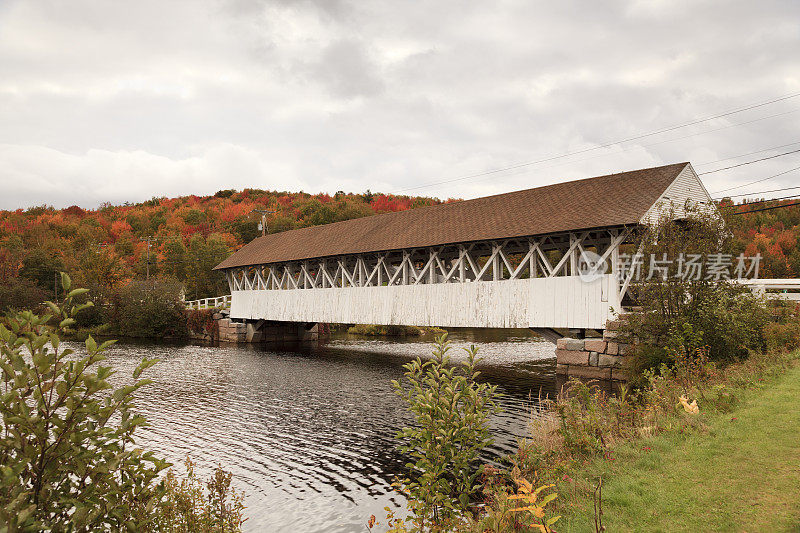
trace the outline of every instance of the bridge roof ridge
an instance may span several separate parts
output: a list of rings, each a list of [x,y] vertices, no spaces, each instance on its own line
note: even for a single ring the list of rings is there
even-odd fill
[[[619,226],[639,223],[689,163],[680,163],[581,179],[450,203],[370,216],[265,235],[253,240],[214,268],[221,269],[260,264],[467,242],[529,236],[584,229]]]

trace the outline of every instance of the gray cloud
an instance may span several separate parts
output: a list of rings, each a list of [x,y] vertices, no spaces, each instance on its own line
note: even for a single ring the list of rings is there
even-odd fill
[[[349,99],[361,96],[369,97],[378,95],[383,89],[383,83],[379,71],[362,44],[351,40],[342,40],[330,44],[323,50],[319,61],[307,70],[306,76],[310,83],[321,82],[326,86],[328,92],[335,97]]]
[[[800,91],[800,4],[792,1],[736,2],[698,1],[566,2],[380,2],[244,1],[100,3],[78,0],[70,3],[12,0],[0,6],[0,209],[41,204],[94,206],[103,201],[138,201],[155,195],[202,194],[224,188],[263,187],[324,191],[373,189],[390,192],[595,146]],[[799,98],[665,134],[503,173],[408,191],[445,197],[471,197],[622,170],[690,159],[700,171],[716,168],[711,161],[800,140],[800,112],[757,121],[766,116],[800,109]],[[711,191],[758,179],[799,165],[796,155],[706,176]],[[769,188],[796,183],[798,172],[771,181]]]

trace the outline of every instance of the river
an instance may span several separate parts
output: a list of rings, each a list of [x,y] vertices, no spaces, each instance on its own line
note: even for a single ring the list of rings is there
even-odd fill
[[[137,442],[179,464],[189,454],[205,476],[217,464],[233,472],[235,486],[245,492],[246,516],[245,531],[365,531],[364,525],[371,514],[381,515],[385,506],[400,506],[404,501],[389,488],[393,477],[403,472],[404,458],[395,449],[394,433],[411,421],[400,399],[393,394],[390,381],[402,378],[403,364],[417,356],[430,356],[430,339],[397,340],[357,338],[348,335],[334,337],[328,345],[307,353],[269,352],[248,346],[216,347],[198,345],[121,343],[109,350],[109,361],[121,376],[128,376],[143,356],[162,360],[145,374],[155,382],[137,395],[137,405],[152,425],[142,431]],[[526,433],[532,399],[555,392],[555,362],[552,344],[541,342],[525,330],[454,330],[451,334],[453,360],[462,359],[462,347],[473,343],[481,349],[483,378],[499,386],[503,411],[490,421],[497,444],[486,455],[509,453]]]

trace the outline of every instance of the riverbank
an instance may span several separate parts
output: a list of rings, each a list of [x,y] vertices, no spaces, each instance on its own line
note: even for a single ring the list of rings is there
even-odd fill
[[[447,332],[443,329],[436,327],[402,326],[385,325],[363,324],[357,324],[348,327],[346,331],[348,334],[364,336],[379,337],[415,337],[440,335]]]
[[[740,400],[737,406],[728,412],[706,409],[702,402],[695,429],[680,426],[649,438],[639,438],[615,446],[612,452],[569,474],[559,485],[564,515],[558,525],[559,532],[594,531],[594,504],[591,489],[602,476],[602,493],[603,525],[610,531],[796,531],[800,526],[800,498],[797,491],[800,481],[800,368],[796,360],[800,352],[795,352],[792,366],[787,371],[761,379],[755,387],[737,394]]]

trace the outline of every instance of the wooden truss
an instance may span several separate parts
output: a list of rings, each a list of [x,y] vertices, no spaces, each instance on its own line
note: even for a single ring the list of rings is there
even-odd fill
[[[577,275],[581,257],[588,251],[596,253],[606,265],[610,265],[609,272],[616,268],[620,245],[629,241],[632,232],[631,228],[619,228],[555,234],[537,237],[497,240],[341,256],[234,268],[225,271],[231,291],[246,290],[283,290],[428,284],[437,283],[460,283]]]

